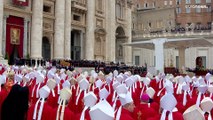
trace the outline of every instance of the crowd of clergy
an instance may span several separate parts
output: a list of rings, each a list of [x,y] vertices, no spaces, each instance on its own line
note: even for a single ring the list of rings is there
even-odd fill
[[[80,69],[75,69],[72,71],[63,69],[59,69],[55,67],[47,68],[40,66],[35,67],[21,66],[12,66],[0,64],[0,120],[212,120],[213,112],[213,99],[212,95],[213,91],[213,76],[208,73],[204,76],[174,76],[171,74],[160,73],[154,76],[150,73],[147,73],[145,77],[141,77],[140,75],[131,73],[130,71],[119,72],[116,70],[105,75],[103,72],[87,71]]]

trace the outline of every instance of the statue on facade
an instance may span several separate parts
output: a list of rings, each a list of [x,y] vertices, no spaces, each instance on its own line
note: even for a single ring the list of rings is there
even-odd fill
[[[190,23],[192,24],[188,27],[190,28],[192,32],[194,32],[195,24],[194,23]]]
[[[204,69],[204,67],[202,63],[202,58],[201,57],[197,57],[196,60],[196,71],[199,71]]]
[[[187,33],[189,30],[189,25],[187,24],[185,24],[185,29]]]
[[[123,48],[120,44],[118,50],[118,54],[120,57],[123,56]]]

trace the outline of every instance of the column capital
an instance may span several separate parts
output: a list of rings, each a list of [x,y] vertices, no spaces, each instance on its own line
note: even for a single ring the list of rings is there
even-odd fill
[[[179,46],[176,48],[174,49],[180,50],[184,50],[188,48],[188,47],[183,46]]]
[[[152,42],[156,45],[164,44],[167,40],[167,38],[156,38],[158,39],[153,39]]]
[[[8,14],[4,14],[3,17],[3,19],[6,19],[10,16]]]
[[[28,18],[24,18],[24,22],[29,22],[31,20]]]

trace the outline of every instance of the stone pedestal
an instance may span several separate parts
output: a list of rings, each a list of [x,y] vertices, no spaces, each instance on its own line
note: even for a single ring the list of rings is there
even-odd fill
[[[7,65],[8,64],[8,60],[4,59],[0,59],[0,64],[6,64]]]

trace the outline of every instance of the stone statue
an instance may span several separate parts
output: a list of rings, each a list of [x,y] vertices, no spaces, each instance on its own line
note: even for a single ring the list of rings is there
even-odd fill
[[[123,56],[123,49],[122,45],[119,45],[118,51],[118,55],[121,56]]]
[[[189,26],[188,24],[185,24],[185,28],[186,32],[188,32]]]

